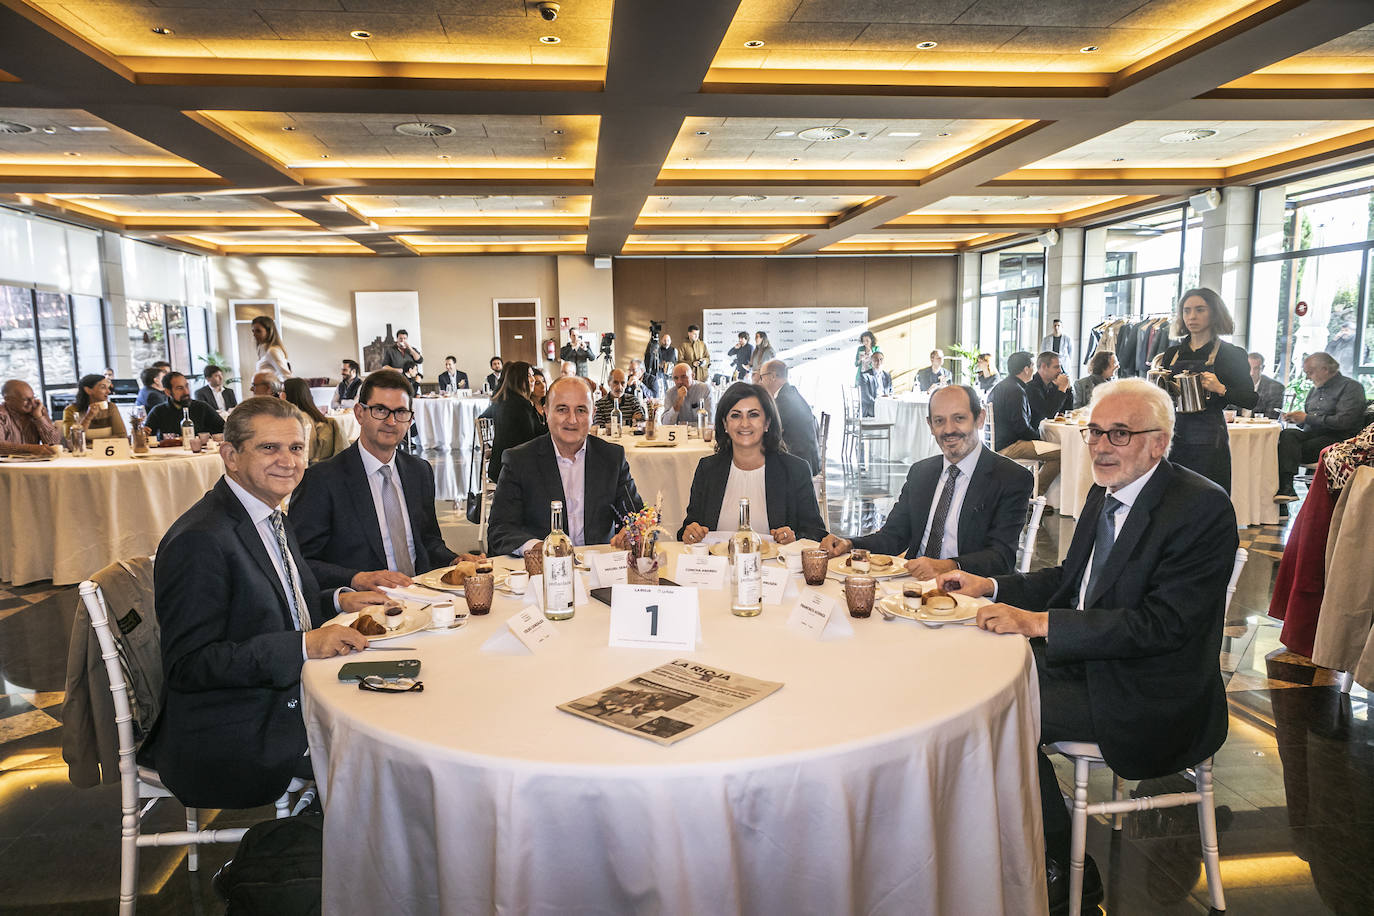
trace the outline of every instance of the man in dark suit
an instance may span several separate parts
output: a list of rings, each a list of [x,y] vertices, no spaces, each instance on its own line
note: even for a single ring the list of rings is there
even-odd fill
[[[1027,352],[1018,350],[1007,359],[1007,375],[993,387],[990,398],[993,411],[994,449],[1000,454],[1014,460],[1035,460],[1041,462],[1038,495],[1045,493],[1054,479],[1058,476],[1060,467],[1060,450],[1043,442],[1038,432],[1039,422],[1034,421],[1027,388],[1035,374],[1032,356]]]
[[[367,375],[353,413],[360,426],[359,440],[335,457],[308,468],[291,499],[292,518],[311,571],[324,587],[350,586],[354,588],[398,587],[410,584],[412,575],[451,565],[459,558],[444,542],[436,517],[434,473],[429,463],[399,450],[413,419],[410,383],[398,371],[383,369]]]
[[[233,391],[228,389],[224,386],[224,370],[212,364],[207,364],[204,371],[204,378],[207,384],[196,390],[194,398],[208,405],[217,412],[233,410],[237,403],[237,399]]]
[[[357,401],[362,382],[358,363],[351,359],[344,359],[341,364],[341,381],[336,389],[331,401],[331,408],[336,409],[353,407]]]
[[[943,352],[937,349],[930,352],[930,365],[919,370],[917,374],[917,385],[922,392],[951,384],[952,378],[949,370],[943,367]]]
[[[444,358],[445,370],[438,376],[438,386],[440,391],[448,390],[453,391],[470,388],[466,373],[456,368],[456,357],[450,355]]]
[[[880,397],[890,397],[894,391],[890,373],[883,369],[884,357],[881,351],[874,351],[871,356],[871,365],[860,374],[861,416],[866,417],[874,417],[876,400]]]
[[[180,436],[183,410],[188,412],[197,434],[215,434],[224,432],[225,422],[214,409],[202,401],[192,398],[189,381],[181,372],[170,372],[162,379],[169,399],[153,408],[147,415],[145,425],[152,433]]]
[[[1072,408],[1071,380],[1062,370],[1060,356],[1052,351],[1044,351],[1037,356],[1035,373],[1025,385],[1031,411],[1031,425],[1037,428],[1042,421]]]
[[[1248,357],[1250,375],[1258,400],[1255,407],[1251,409],[1251,415],[1261,417],[1277,418],[1282,410],[1285,391],[1284,384],[1262,373],[1266,362],[1264,355],[1258,352],[1249,352]]]
[[[1166,461],[1175,415],[1168,395],[1142,379],[1129,379],[1100,386],[1088,428],[1095,486],[1090,491],[1062,566],[989,579],[961,570],[941,575],[940,586],[998,602],[978,609],[978,625],[987,630],[1031,637],[1040,686],[1042,743],[1070,740],[1096,742],[1113,772],[1126,779],[1157,778],[1196,764],[1213,754],[1226,739],[1228,713],[1218,662],[1225,598],[1238,544],[1236,517],[1228,495],[1204,477]],[[1051,763],[1041,754],[1040,777],[1051,909],[1067,904],[1070,822]],[[1101,883],[1089,858],[1085,872],[1085,911],[1101,899]]]
[[[322,593],[304,558],[291,526],[278,507],[305,471],[309,437],[304,416],[287,401],[252,397],[232,412],[220,451],[226,475],[170,528],[158,547],[154,574],[156,614],[160,628],[165,693],[160,717],[140,751],[140,760],[152,764],[173,794],[187,806],[245,808],[268,804],[282,795],[293,776],[311,776],[298,689],[303,660],[345,654],[365,647],[368,640],[352,628],[319,625],[329,616],[386,600],[377,592]]]
[[[559,500],[565,504],[566,533],[575,545],[611,543],[623,547],[624,533],[618,531],[623,515],[643,508],[621,446],[588,435],[594,406],[589,388],[581,378],[558,378],[548,390],[546,412],[550,435],[542,435],[504,453],[502,467],[492,502],[489,526],[489,543],[492,554],[518,553],[550,534],[550,501]]]
[[[943,454],[914,463],[901,492],[883,527],[876,533],[850,540],[829,534],[820,544],[835,557],[857,547],[885,554],[906,554],[908,571],[918,579],[930,579],[943,572],[960,569],[985,576],[1013,571],[1020,534],[1026,520],[1033,480],[1028,470],[982,446],[979,433],[984,421],[984,408],[975,389],[963,385],[938,388],[929,401],[928,425]]]
[[[774,397],[782,427],[782,439],[788,452],[807,461],[813,476],[822,470],[817,443],[815,417],[811,407],[797,389],[787,381],[788,371],[786,363],[781,360],[772,360],[763,365],[754,381],[762,386]]]

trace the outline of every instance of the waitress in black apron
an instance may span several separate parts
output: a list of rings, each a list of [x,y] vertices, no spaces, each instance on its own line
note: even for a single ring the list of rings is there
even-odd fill
[[[1231,493],[1231,461],[1228,433],[1223,410],[1229,403],[1248,410],[1257,404],[1257,395],[1250,378],[1247,352],[1241,347],[1222,341],[1219,335],[1234,334],[1234,321],[1222,298],[1210,288],[1190,289],[1181,297],[1171,331],[1174,337],[1184,337],[1183,341],[1170,347],[1163,353],[1160,366],[1176,375],[1184,370],[1200,374],[1205,399],[1202,411],[1177,414],[1169,461],[1203,475]]]

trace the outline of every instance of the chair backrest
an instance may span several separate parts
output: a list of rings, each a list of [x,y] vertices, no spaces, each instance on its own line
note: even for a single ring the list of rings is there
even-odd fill
[[[844,420],[847,425],[857,424],[860,420],[861,404],[858,389],[851,385],[842,386],[844,414]]]
[[[103,594],[96,582],[86,579],[78,589],[99,645],[112,695],[118,739],[119,768],[126,811],[137,798],[137,772],[134,757],[136,749],[133,721],[133,713],[129,695],[129,688],[121,662],[118,645],[110,628],[109,617]]]
[[[1030,515],[1028,524],[1022,535],[1020,545],[1020,559],[1018,565],[1018,571],[1022,573],[1029,572],[1034,551],[1036,538],[1046,503],[1046,497],[1042,495],[1030,500]]]
[[[981,432],[985,446],[990,449],[994,448],[995,440],[994,415],[993,406],[990,401],[985,401],[985,422]]]
[[[827,412],[821,412],[818,428],[819,455],[821,466],[820,473],[824,475],[827,450],[828,433],[830,424],[830,414]]]
[[[1233,597],[1237,587],[1238,581],[1248,557],[1248,552],[1243,548],[1239,548],[1236,553],[1232,573],[1227,588],[1224,608],[1228,611]]]
[[[492,418],[486,417],[479,417],[477,420],[477,426],[479,437],[479,441],[483,448],[490,448],[494,440],[494,422]]]

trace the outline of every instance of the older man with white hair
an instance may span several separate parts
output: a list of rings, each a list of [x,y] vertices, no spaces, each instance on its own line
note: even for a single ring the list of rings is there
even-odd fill
[[[1238,543],[1236,518],[1229,496],[1213,482],[1166,459],[1175,423],[1172,402],[1162,390],[1139,378],[1099,385],[1093,392],[1089,424],[1080,431],[1089,447],[1094,479],[1063,564],[1033,572],[986,578],[959,569],[938,577],[941,587],[996,601],[978,610],[978,625],[988,631],[1030,637],[1040,686],[1042,744],[1072,740],[1098,743],[1107,764],[1123,779],[1143,779],[1169,775],[1211,757],[1226,739],[1228,712],[1218,661],[1226,591]],[[1051,911],[1067,905],[1070,822],[1050,761],[1041,753],[1040,778]],[[1091,858],[1085,863],[1084,911],[1101,901],[1103,888]]]
[[[281,398],[283,393],[283,383],[272,370],[256,372],[252,377],[250,387],[250,396],[259,397],[270,397]]]
[[[0,405],[0,454],[41,456],[54,454],[61,441],[61,433],[48,415],[40,399],[35,396],[31,386],[23,380],[13,379],[5,382],[0,392],[3,401]]]
[[[664,407],[660,422],[666,425],[695,425],[697,410],[702,409],[706,411],[708,424],[714,420],[712,390],[707,383],[694,380],[690,366],[684,362],[679,362],[673,366],[672,374],[673,386],[664,394]]]

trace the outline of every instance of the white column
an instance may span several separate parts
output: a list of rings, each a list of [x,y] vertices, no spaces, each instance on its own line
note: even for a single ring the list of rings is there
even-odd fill
[[[1057,317],[1062,321],[1061,332],[1075,342],[1072,365],[1063,365],[1064,371],[1074,378],[1080,375],[1078,368],[1082,358],[1081,347],[1082,286],[1084,247],[1084,229],[1071,228],[1060,230],[1060,243],[1046,250],[1045,294],[1041,320],[1041,336],[1050,332],[1052,320]]]
[[[1222,206],[1203,215],[1203,225],[1200,285],[1217,291],[1230,308],[1235,319],[1236,331],[1231,339],[1244,347],[1250,322],[1251,263],[1253,254],[1255,233],[1255,190],[1248,187],[1231,187],[1223,190]]]
[[[118,378],[131,378],[143,367],[133,367],[130,352],[121,239],[118,233],[106,231],[101,233],[99,241],[101,282],[108,309],[109,325],[108,329],[110,349],[109,355],[110,363]]]

